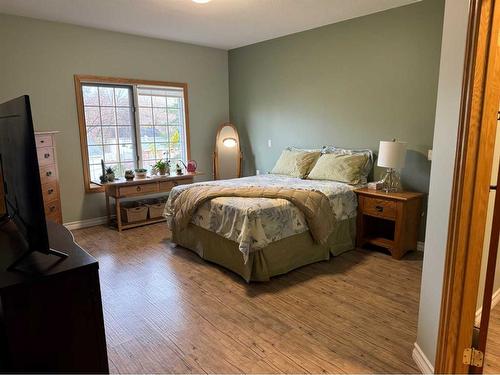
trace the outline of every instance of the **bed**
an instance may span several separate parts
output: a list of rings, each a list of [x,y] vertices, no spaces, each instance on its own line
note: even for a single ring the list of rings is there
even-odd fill
[[[247,281],[267,281],[272,277],[311,263],[325,260],[354,248],[355,244],[355,221],[357,209],[357,199],[353,190],[362,185],[351,185],[337,181],[303,179],[277,174],[267,174],[234,179],[204,182],[188,185],[177,186],[171,191],[164,213],[169,227],[172,231],[172,242],[195,252],[202,258],[227,268],[238,274]],[[326,198],[328,213],[332,219],[333,225],[326,239],[320,243],[313,238],[308,220],[302,211],[289,200],[280,198],[225,196],[213,198],[200,205],[189,218],[189,224],[181,230],[173,226],[174,204],[185,190],[203,186],[205,190],[211,188],[222,189],[232,188],[267,189],[283,189],[319,193]]]

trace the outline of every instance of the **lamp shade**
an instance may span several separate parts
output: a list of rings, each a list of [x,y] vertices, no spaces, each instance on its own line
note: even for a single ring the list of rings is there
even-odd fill
[[[387,168],[399,169],[403,168],[405,164],[407,142],[389,141],[380,141],[378,159],[377,166]]]

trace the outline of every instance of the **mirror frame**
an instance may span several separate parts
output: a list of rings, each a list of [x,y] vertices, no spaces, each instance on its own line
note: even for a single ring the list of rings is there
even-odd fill
[[[237,151],[239,155],[239,159],[237,169],[238,171],[236,179],[241,177],[242,154],[240,144],[240,139],[238,131],[235,125],[229,122],[224,123],[220,124],[217,130],[215,141],[213,157],[213,176],[214,180],[218,180],[220,176],[219,177],[218,165],[218,161],[217,144],[220,137],[220,134],[223,128],[228,126],[233,128],[236,136],[237,143],[236,148],[237,146]]]

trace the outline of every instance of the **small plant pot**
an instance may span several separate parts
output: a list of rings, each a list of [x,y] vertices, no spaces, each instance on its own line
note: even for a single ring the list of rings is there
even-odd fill
[[[127,171],[124,176],[127,181],[133,180],[135,176],[134,172],[132,171]]]
[[[167,174],[167,170],[165,167],[164,169],[160,169],[158,170],[160,175],[163,176],[165,176]]]
[[[109,182],[113,182],[115,179],[115,174],[113,173],[109,174],[106,174],[107,179]]]
[[[147,176],[147,172],[136,172],[135,175],[137,179],[145,179]]]

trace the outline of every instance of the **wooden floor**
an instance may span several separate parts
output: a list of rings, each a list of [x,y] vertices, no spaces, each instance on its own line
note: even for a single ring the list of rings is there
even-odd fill
[[[169,241],[165,223],[134,229],[120,233],[102,226],[74,231],[76,241],[99,260],[110,369],[116,373],[341,373],[393,372],[406,373],[419,372],[410,357],[416,337],[419,293],[422,262],[422,253],[410,253],[399,262],[382,253],[355,250],[326,262],[315,263],[268,282],[248,284],[232,273],[202,260],[189,250],[174,247]]]
[[[488,332],[488,337],[486,349],[486,354],[485,358],[484,373],[495,374],[500,374],[500,304],[497,304],[491,311],[489,327]]]

